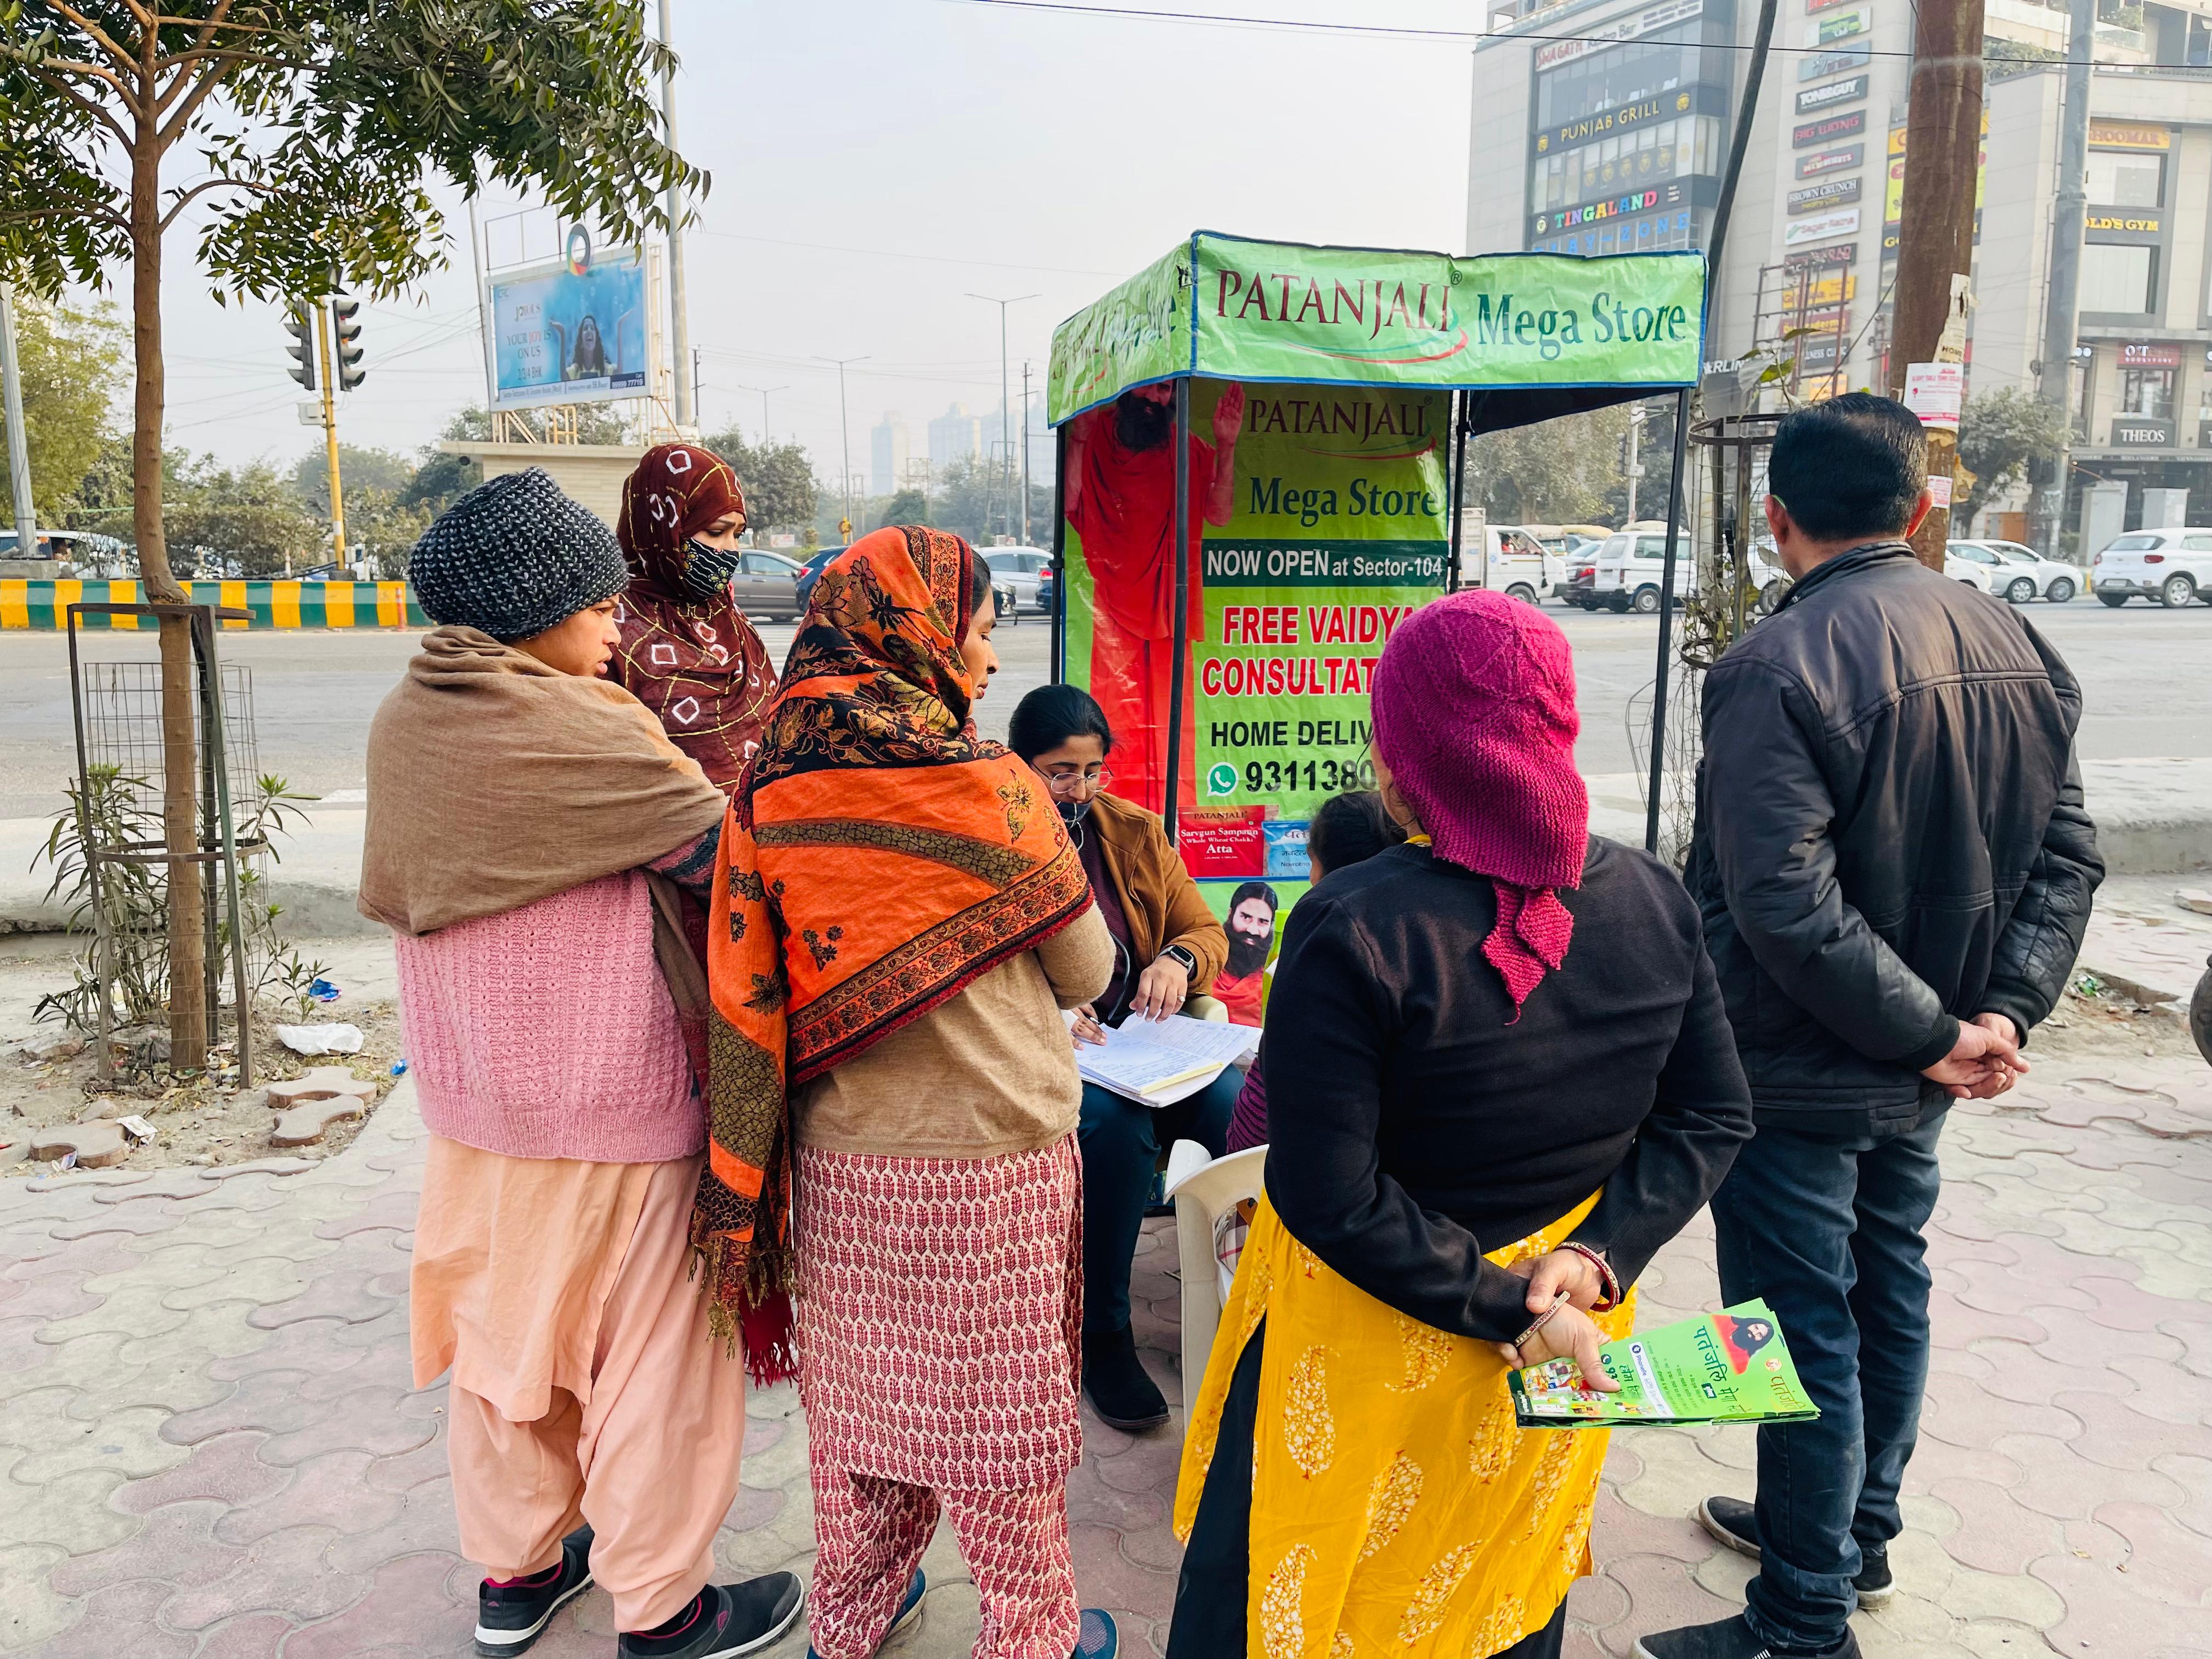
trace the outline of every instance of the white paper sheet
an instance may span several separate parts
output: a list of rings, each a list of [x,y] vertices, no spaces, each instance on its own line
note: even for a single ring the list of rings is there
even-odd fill
[[[1078,1043],[1075,1053],[1081,1077],[1121,1095],[1156,1107],[1172,1104],[1207,1087],[1225,1066],[1243,1058],[1257,1048],[1259,1030],[1233,1024],[1201,1021],[1178,1015],[1155,1023],[1132,1017],[1121,1028],[1108,1028],[1104,1045]]]

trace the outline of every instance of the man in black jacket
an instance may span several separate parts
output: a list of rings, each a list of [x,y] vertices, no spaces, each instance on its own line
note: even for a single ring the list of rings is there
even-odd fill
[[[1686,880],[1697,901],[1754,1101],[1756,1131],[1712,1202],[1724,1300],[1765,1299],[1775,1310],[1820,1419],[1759,1431],[1758,1504],[1709,1498],[1699,1518],[1723,1543],[1760,1560],[1741,1617],[1644,1638],[1644,1659],[1857,1655],[1847,1616],[1893,1589],[1886,1549],[1900,1528],[1898,1490],[1914,1443],[1927,1366],[1929,1278],[1922,1233],[1940,1188],[1936,1142],[1950,1101],[2001,1094],[2027,1066],[2020,1048],[2062,993],[2103,872],[2074,754],[2080,690],[2060,657],[2008,605],[1921,566],[1905,540],[1928,512],[1924,434],[1916,416],[1890,399],[1855,392],[1790,416],[1777,430],[1765,511],[1794,587],[1773,617],[1730,649],[1705,678],[1698,818]]]

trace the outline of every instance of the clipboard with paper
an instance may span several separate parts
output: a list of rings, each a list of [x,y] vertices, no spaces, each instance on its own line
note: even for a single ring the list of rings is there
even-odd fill
[[[1206,1087],[1226,1066],[1245,1058],[1257,1047],[1258,1029],[1175,1015],[1156,1022],[1131,1018],[1118,1028],[1105,1028],[1103,1044],[1076,1044],[1078,1071],[1084,1079],[1146,1105],[1163,1108],[1184,1099]]]

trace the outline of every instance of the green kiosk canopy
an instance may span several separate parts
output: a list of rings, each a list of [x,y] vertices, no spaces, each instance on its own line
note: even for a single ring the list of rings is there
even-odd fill
[[[1531,253],[1475,256],[1275,243],[1200,231],[1055,329],[1047,386],[1048,415],[1059,436],[1054,676],[1090,689],[1115,728],[1114,791],[1163,813],[1187,863],[1231,925],[1232,957],[1222,998],[1238,1016],[1237,986],[1265,980],[1250,958],[1272,943],[1273,917],[1305,880],[1304,826],[1328,795],[1370,784],[1366,697],[1383,641],[1409,610],[1458,582],[1458,461],[1468,437],[1694,386],[1702,361],[1705,265],[1695,251],[1590,258]],[[1670,531],[1667,576],[1670,597],[1677,532]]]

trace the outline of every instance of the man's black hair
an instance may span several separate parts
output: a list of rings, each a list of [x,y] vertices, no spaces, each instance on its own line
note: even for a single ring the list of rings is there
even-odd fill
[[[1016,707],[1009,722],[1008,746],[1026,763],[1076,737],[1088,735],[1098,737],[1105,751],[1110,752],[1114,741],[1110,726],[1099,703],[1083,688],[1064,684],[1039,686],[1025,695]]]
[[[1351,791],[1330,797],[1314,815],[1308,831],[1308,853],[1312,861],[1328,872],[1363,861],[1404,841],[1406,832],[1388,816],[1376,791]]]
[[[1871,541],[1903,536],[1926,483],[1926,436],[1919,419],[1899,402],[1868,392],[1851,392],[1790,414],[1778,427],[1769,460],[1768,489],[1808,538],[1824,542],[1860,538]]]
[[[1264,899],[1272,916],[1279,909],[1279,898],[1274,889],[1265,881],[1249,880],[1242,884],[1235,890],[1228,908],[1231,915],[1245,901],[1254,898]]]

